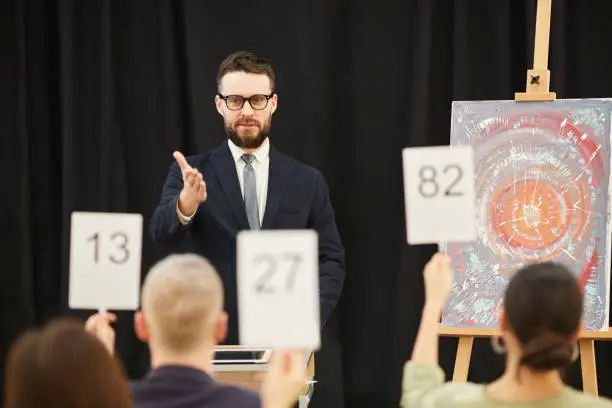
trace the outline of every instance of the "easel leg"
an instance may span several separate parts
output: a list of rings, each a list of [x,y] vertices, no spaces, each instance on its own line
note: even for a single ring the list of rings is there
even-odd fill
[[[455,364],[453,376],[453,382],[466,382],[468,375],[474,338],[473,336],[460,336],[459,338],[457,351]]]
[[[579,339],[581,367],[583,383],[583,392],[591,395],[598,396],[598,390],[596,368],[594,345],[594,340],[590,339]]]

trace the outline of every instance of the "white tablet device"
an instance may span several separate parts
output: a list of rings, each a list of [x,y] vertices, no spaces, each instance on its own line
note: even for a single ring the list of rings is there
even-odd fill
[[[215,349],[214,351],[213,364],[259,364],[266,363],[269,361],[272,351],[271,349]]]

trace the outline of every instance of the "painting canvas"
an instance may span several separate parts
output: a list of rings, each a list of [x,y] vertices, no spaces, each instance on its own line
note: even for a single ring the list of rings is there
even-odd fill
[[[527,263],[542,261],[552,261],[565,264],[575,272],[585,292],[584,325],[587,330],[608,329],[610,262],[610,151],[612,98],[520,103],[511,101],[455,102],[452,108],[451,145],[471,145],[474,149],[475,171],[477,240],[470,243],[447,243],[447,252],[452,258],[455,278],[452,293],[442,319],[443,327],[498,328],[504,290],[514,271]]]

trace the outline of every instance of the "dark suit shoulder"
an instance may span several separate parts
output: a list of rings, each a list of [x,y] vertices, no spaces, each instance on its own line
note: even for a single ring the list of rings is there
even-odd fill
[[[224,159],[232,159],[231,153],[228,145],[226,141],[217,147],[209,150],[204,151],[198,154],[187,156],[185,157],[189,165],[202,169],[208,165],[214,156],[220,157]]]
[[[292,157],[278,151],[279,150],[274,150],[273,154],[276,155],[280,159],[284,161],[286,166],[292,169],[292,171],[297,172],[301,175],[310,177],[315,178],[323,177],[322,173],[314,167],[304,163]]]
[[[185,156],[185,158],[188,164],[193,167],[202,169],[209,162],[210,158],[213,153],[213,151],[206,151],[195,155]]]

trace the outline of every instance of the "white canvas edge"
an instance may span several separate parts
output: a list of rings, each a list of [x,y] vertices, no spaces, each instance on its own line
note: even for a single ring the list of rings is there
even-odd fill
[[[557,99],[550,101],[528,102],[531,104],[537,103],[540,104],[552,104],[568,102],[608,102],[612,101],[612,96],[607,98],[577,98],[561,99]],[[509,102],[513,102],[517,104],[526,104],[526,102],[518,101],[513,100],[515,99],[501,99],[497,100],[458,100],[452,101],[452,104],[466,104],[470,103],[485,104],[490,103]]]
[[[610,281],[611,259],[612,256],[610,252],[611,244],[612,223],[611,220],[612,214],[610,213],[612,196],[609,189],[612,188],[612,163],[609,162],[609,178],[607,195],[608,197],[607,207],[608,213],[608,217],[606,231],[606,261],[605,266],[606,292],[605,317],[604,326],[600,329],[603,331],[607,331],[610,325],[609,318],[610,294]],[[612,149],[612,124],[610,124],[610,131],[609,135],[610,149]],[[612,109],[610,112],[610,117],[612,120]],[[612,162],[612,156],[608,159]],[[609,102],[612,99],[608,99]]]

